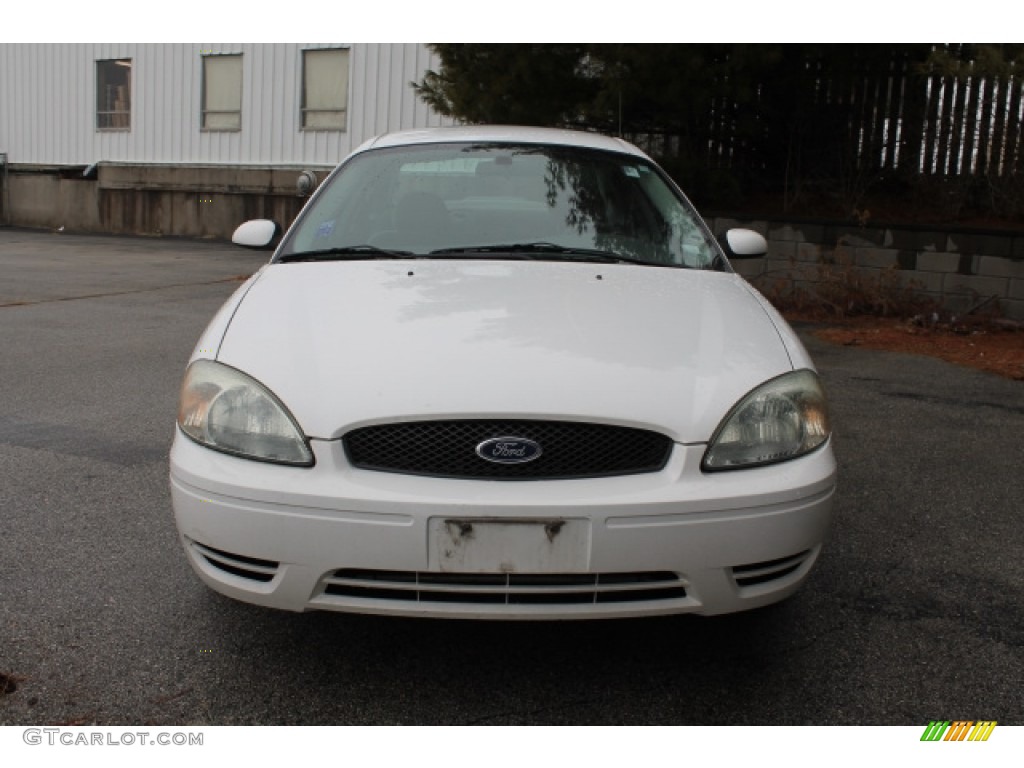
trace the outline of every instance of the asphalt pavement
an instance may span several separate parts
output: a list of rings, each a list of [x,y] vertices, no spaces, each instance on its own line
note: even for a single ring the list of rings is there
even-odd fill
[[[1024,725],[1024,384],[927,358],[828,345],[804,334],[831,397],[840,478],[833,535],[811,579],[795,597],[770,609],[732,616],[568,623],[504,623],[413,620],[328,613],[292,614],[248,606],[214,594],[193,576],[177,540],[169,501],[167,460],[181,375],[197,336],[221,303],[268,255],[217,243],[182,240],[62,235],[0,228],[0,676],[0,724],[102,725],[303,724],[717,724],[926,725],[931,720],[994,720]]]

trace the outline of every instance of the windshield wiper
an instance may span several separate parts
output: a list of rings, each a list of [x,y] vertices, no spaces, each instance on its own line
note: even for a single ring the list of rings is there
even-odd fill
[[[366,244],[362,244],[290,253],[282,255],[277,263],[308,261],[339,260],[396,259],[409,258],[417,255],[409,251],[385,249]]]
[[[502,254],[508,256],[531,258],[541,258],[548,257],[551,261],[560,259],[612,263],[627,263],[651,266],[660,266],[654,263],[608,251],[564,246],[548,242],[527,242],[519,243],[444,248],[431,251],[430,256],[450,256],[457,257],[462,255],[471,256],[475,254]]]

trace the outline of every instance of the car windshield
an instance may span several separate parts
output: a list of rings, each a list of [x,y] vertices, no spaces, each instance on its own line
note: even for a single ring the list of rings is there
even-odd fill
[[[385,258],[518,258],[542,260],[618,261],[658,266],[709,268],[717,266],[717,252],[698,216],[655,166],[638,156],[575,147],[468,143],[418,145],[372,150],[356,155],[334,174],[303,213],[275,258],[279,261]]]

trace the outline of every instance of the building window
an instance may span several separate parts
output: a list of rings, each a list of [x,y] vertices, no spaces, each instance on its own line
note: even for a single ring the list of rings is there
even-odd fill
[[[303,130],[344,130],[346,126],[348,87],[349,49],[303,50],[301,124]]]
[[[213,131],[241,131],[242,75],[242,54],[229,55],[211,55],[203,56],[202,108],[202,129]]]
[[[129,131],[131,124],[131,59],[96,61],[96,83],[97,87],[96,114],[96,130],[106,130]]]

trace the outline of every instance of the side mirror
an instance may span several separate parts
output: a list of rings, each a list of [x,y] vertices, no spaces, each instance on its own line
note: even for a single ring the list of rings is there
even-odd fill
[[[766,255],[768,248],[766,239],[760,234],[752,230],[740,228],[733,228],[718,236],[718,242],[729,259],[759,258]]]
[[[242,224],[233,232],[232,243],[248,248],[263,249],[270,247],[281,232],[280,226],[271,220],[263,219],[249,220]]]

